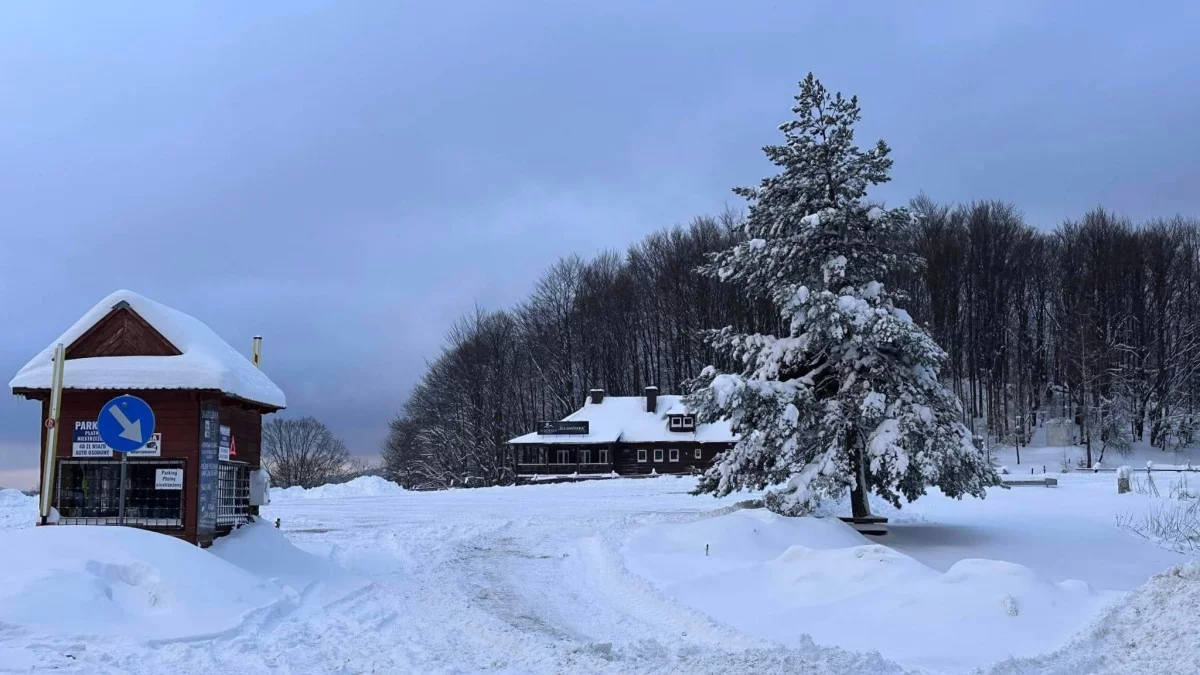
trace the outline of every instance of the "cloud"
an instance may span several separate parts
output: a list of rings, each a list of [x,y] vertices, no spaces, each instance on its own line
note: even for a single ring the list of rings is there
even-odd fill
[[[1035,224],[1050,227],[1099,203],[1138,218],[1196,211],[1200,128],[1191,122],[1200,99],[1200,58],[1192,33],[1200,7],[1183,1],[1150,13],[1119,5],[1014,2],[944,6],[690,3],[686,13],[669,3],[332,3],[305,0],[279,5],[236,3],[206,7],[30,4],[8,13],[0,26],[0,145],[6,149],[0,172],[0,372],[12,373],[103,295],[125,286],[199,317],[242,351],[254,333],[266,336],[265,369],[289,393],[290,415],[316,414],[360,452],[370,453],[454,318],[476,306],[503,307],[518,300],[558,255],[624,248],[651,231],[740,204],[728,188],[755,183],[771,170],[757,148],[776,139],[798,81],[812,69],[832,88],[859,95],[865,112],[858,140],[886,139],[895,148],[893,180],[874,196],[898,204],[922,190],[940,200],[999,198],[1014,201]],[[0,400],[0,438],[37,446],[37,405]],[[0,447],[0,466],[33,466],[37,453]]]

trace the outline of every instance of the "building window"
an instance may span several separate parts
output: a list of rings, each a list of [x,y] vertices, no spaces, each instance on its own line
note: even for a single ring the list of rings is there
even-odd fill
[[[540,447],[520,447],[519,464],[545,464],[545,449]]]
[[[556,464],[570,464],[570,449],[558,449],[556,456]]]
[[[600,449],[599,452],[599,464],[608,464],[608,449]]]
[[[669,418],[669,428],[674,431],[690,431],[695,429],[695,423],[694,416],[690,415],[674,415]]]
[[[55,506],[60,514],[60,523],[90,525],[119,524],[120,459],[98,460],[59,460]],[[183,460],[138,460],[128,461],[126,478],[125,521],[126,525],[160,528],[183,528],[184,490],[161,490],[156,488],[156,469],[179,469],[186,468]]]
[[[647,460],[647,451],[644,449],[638,449],[637,452],[637,461],[644,464]]]
[[[694,459],[698,460],[702,459],[702,449],[697,447],[694,451]]]
[[[218,504],[216,524],[220,526],[233,526],[240,525],[246,522],[249,511],[249,469],[247,465],[240,463],[220,462],[219,467],[218,492]]]
[[[591,449],[580,449],[579,452],[579,464],[591,464]]]
[[[680,451],[677,449],[669,449],[669,461],[674,462],[678,462],[680,457]]]
[[[654,462],[663,462],[664,453],[662,449],[654,449]]]

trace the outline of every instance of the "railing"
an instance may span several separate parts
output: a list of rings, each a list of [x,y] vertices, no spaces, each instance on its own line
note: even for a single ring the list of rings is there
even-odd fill
[[[59,523],[65,525],[125,525],[161,529],[178,529],[183,527],[185,508],[185,489],[166,490],[156,488],[156,469],[183,469],[185,464],[183,460],[157,459],[129,459],[127,466],[124,522],[120,518],[120,459],[75,459],[60,459],[56,478],[55,507],[59,513]]]
[[[218,489],[218,503],[216,525],[221,526],[236,526],[247,522],[249,514],[249,467],[243,463],[227,462],[221,462],[219,466]]]

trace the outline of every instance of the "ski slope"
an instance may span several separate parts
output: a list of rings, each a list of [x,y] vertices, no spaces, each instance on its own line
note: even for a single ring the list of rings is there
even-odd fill
[[[281,531],[261,522],[220,541],[210,552],[185,547],[148,555],[144,565],[155,573],[103,581],[122,601],[117,609],[142,621],[155,619],[139,581],[151,577],[164,597],[185,598],[210,581],[204,573],[183,577],[175,571],[220,563],[226,595],[232,626],[197,617],[190,631],[185,602],[169,603],[170,635],[87,626],[90,616],[62,617],[74,599],[58,596],[33,620],[13,621],[7,596],[0,594],[0,672],[127,673],[559,673],[563,672],[836,673],[963,672],[1135,672],[1124,634],[1094,630],[1097,619],[1131,630],[1154,630],[1153,607],[1174,623],[1200,605],[1193,569],[1144,586],[1146,579],[1187,560],[1115,528],[1114,512],[1148,506],[1150,497],[1115,494],[1112,475],[1065,475],[1060,489],[1030,488],[996,491],[983,502],[949,500],[933,494],[904,509],[891,538],[870,542],[833,519],[785,519],[736,506],[749,495],[718,499],[688,495],[694,481],[675,477],[436,492],[406,492],[368,478],[334,489],[277,491],[264,517],[281,520]],[[122,564],[115,549],[90,534],[92,550],[80,548],[61,573],[77,585],[97,565]],[[1199,672],[1197,639],[1179,631],[1170,650],[1154,650],[1160,672]],[[39,528],[0,530],[0,552],[20,542],[25,568],[42,566]],[[0,503],[5,527],[31,523],[35,502],[8,495]],[[37,575],[0,566],[0,575],[29,611],[36,584],[11,582]],[[1074,530],[1085,544],[1077,555],[1064,557],[1063,528]],[[1125,617],[1119,599],[1136,586],[1141,598]]]

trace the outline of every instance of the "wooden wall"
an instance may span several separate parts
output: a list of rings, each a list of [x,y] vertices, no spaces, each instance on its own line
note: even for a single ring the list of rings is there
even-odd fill
[[[199,393],[192,391],[164,390],[119,391],[91,390],[86,391],[66,390],[63,395],[56,452],[58,458],[71,458],[74,421],[96,421],[104,404],[116,396],[127,393],[144,399],[155,413],[156,431],[162,435],[162,458],[184,459],[184,497],[185,509],[183,530],[164,530],[164,532],[182,537],[192,542],[196,542],[196,527],[199,427]],[[42,419],[49,417],[48,401],[42,400]],[[46,431],[43,427],[40,447],[44,448]]]
[[[262,412],[225,396],[221,402],[219,410],[220,424],[229,427],[235,441],[237,455],[230,460],[246,463],[253,469],[261,468],[261,446]]]

